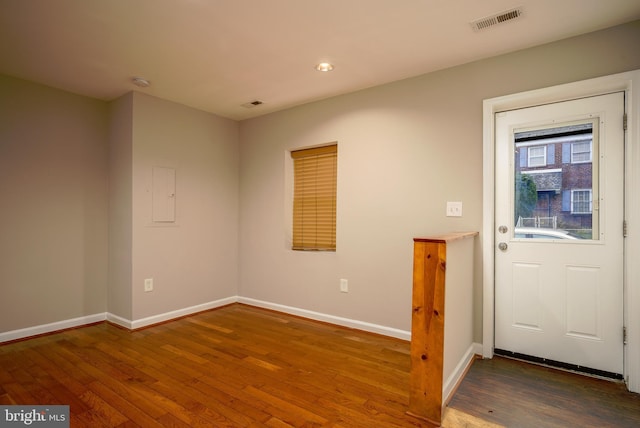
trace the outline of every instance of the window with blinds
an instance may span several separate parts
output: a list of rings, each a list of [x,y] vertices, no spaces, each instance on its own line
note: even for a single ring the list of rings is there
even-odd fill
[[[294,177],[292,249],[297,250],[336,251],[336,200],[337,178],[337,144],[332,145],[302,150],[292,151],[291,156],[293,160]]]

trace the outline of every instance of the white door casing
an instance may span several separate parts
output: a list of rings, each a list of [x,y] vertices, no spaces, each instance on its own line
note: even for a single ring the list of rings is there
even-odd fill
[[[625,240],[624,295],[624,322],[627,327],[627,343],[624,350],[624,376],[628,389],[633,392],[640,392],[640,264],[633,260],[640,260],[640,191],[640,140],[640,69],[612,75],[488,99],[483,101],[483,223],[481,237],[483,273],[482,286],[483,293],[482,302],[483,329],[482,334],[482,354],[484,358],[492,358],[494,346],[494,277],[495,271],[494,248],[497,243],[494,238],[495,204],[495,131],[494,114],[499,112],[620,91],[624,91],[627,116],[627,128],[625,141],[625,215],[627,222],[627,235]]]
[[[495,283],[495,348],[519,354],[596,370],[602,374],[623,374],[623,244],[622,225],[624,214],[624,133],[622,127],[624,108],[624,92],[610,94],[496,113],[496,184],[495,207],[496,226]],[[571,220],[581,223],[593,216],[593,236],[589,239],[561,239],[542,236],[549,228],[516,229],[514,185],[516,173],[523,165],[526,172],[521,175],[537,178],[540,186],[552,184],[565,186],[569,185],[572,169],[583,168],[580,181],[588,187],[586,194],[593,194],[593,201],[576,204],[584,214],[569,214],[570,203],[561,211],[557,205],[554,210],[566,228]],[[559,130],[576,132],[576,128],[592,128],[592,144],[589,132],[576,136],[540,139],[531,135]],[[575,164],[568,153],[560,155],[560,148],[568,149],[573,145],[580,148],[592,146],[591,161],[581,152]],[[551,196],[559,202],[561,195],[558,187]],[[525,136],[526,142],[515,143],[515,135]],[[580,226],[583,233],[590,233],[588,224]],[[526,168],[529,162],[535,162],[531,169]],[[531,233],[513,233],[526,230]]]

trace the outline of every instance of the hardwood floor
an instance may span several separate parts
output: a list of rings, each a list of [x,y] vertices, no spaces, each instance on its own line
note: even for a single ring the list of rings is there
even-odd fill
[[[106,323],[75,329],[0,346],[0,404],[70,404],[72,427],[313,427],[427,427],[422,421],[407,415],[409,383],[409,342],[402,341],[242,305],[236,304],[134,332],[130,332]],[[521,369],[500,368],[501,359],[475,362],[444,416],[444,427],[557,426],[540,424],[537,415],[547,409],[528,405],[530,397],[521,390],[530,388],[532,380],[504,380],[503,375],[517,376]],[[615,426],[617,412],[637,416],[638,396],[619,396],[607,391],[601,405],[609,406],[607,423],[598,426]],[[575,390],[568,393],[550,388],[556,408],[574,407]],[[562,426],[593,426],[591,416]],[[591,391],[594,397],[601,392],[588,382],[574,387]],[[505,413],[534,415],[517,421],[505,419]],[[503,390],[503,382],[510,382],[517,394]],[[598,412],[596,405],[589,401],[590,413]],[[558,415],[544,415],[549,421]]]
[[[0,346],[0,404],[70,404],[73,426],[135,426],[148,427],[161,426],[190,427],[203,426],[226,427],[262,426],[411,427],[422,426],[419,421],[405,414],[408,402],[409,343],[237,304],[134,332],[129,332],[105,323]]]
[[[457,410],[506,427],[640,427],[640,394],[629,393],[623,383],[593,378],[501,357],[495,357],[490,360],[476,360],[459,387],[449,405]]]

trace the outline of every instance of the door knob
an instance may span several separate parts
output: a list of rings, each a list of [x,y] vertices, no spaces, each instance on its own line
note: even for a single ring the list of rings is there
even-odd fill
[[[502,251],[506,251],[508,247],[508,246],[505,242],[501,242],[498,244],[498,248]]]
[[[508,230],[507,226],[501,225],[500,227],[499,225],[498,231],[503,234],[507,232]]]

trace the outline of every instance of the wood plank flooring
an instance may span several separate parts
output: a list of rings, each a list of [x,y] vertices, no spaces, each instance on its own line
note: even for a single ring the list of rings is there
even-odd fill
[[[460,385],[449,405],[459,411],[502,426],[514,427],[640,427],[640,394],[629,393],[623,383],[599,379],[501,357],[495,357],[490,360],[476,360]]]
[[[232,305],[134,332],[130,332],[105,323],[0,346],[0,404],[70,404],[72,426],[153,427],[167,426],[184,427],[280,427],[295,426],[376,427],[419,427],[421,422],[405,414],[408,405],[409,343],[241,305]]]
[[[133,332],[103,323],[0,346],[0,404],[70,404],[72,427],[420,427],[427,427],[424,422],[407,415],[409,386],[410,346],[407,342],[242,305],[236,304]],[[500,396],[501,385],[486,379],[492,377],[501,383],[500,366],[494,366],[494,374],[476,361],[444,415],[443,427],[554,426],[529,423],[542,408],[529,408],[533,418],[516,421],[503,419],[508,404],[486,404],[498,399],[482,389],[488,389]],[[638,402],[624,397],[620,403],[611,395],[608,423],[600,426],[619,426],[611,423],[618,410],[629,415]],[[527,410],[529,397],[505,392],[512,405]],[[572,407],[571,392],[557,400],[556,407]],[[528,381],[510,381],[514,388],[529,388]],[[576,419],[577,425],[593,426]],[[551,389],[553,395],[562,393]]]

